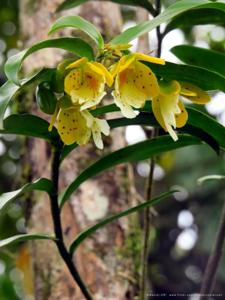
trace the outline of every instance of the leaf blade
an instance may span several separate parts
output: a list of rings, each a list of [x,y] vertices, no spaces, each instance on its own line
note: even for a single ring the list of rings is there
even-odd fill
[[[134,213],[147,207],[149,207],[153,206],[158,203],[162,200],[172,195],[172,194],[177,191],[172,191],[161,194],[161,195],[150,200],[144,202],[134,207],[128,209],[124,211],[117,214],[115,214],[106,218],[93,226],[90,227],[84,231],[80,233],[70,246],[70,250],[69,250],[71,255],[75,252],[77,248],[83,241],[97,230],[106,225],[112,222],[130,214]]]
[[[3,85],[1,86],[0,91],[0,129],[4,128],[3,127],[3,119],[7,108],[12,98],[19,89],[19,87],[13,83],[9,81],[8,81]]]
[[[224,180],[225,178],[225,176],[223,175],[219,175],[213,174],[215,175],[209,175],[198,178],[197,183],[198,185],[202,185],[205,181],[214,180]]]
[[[49,123],[43,119],[37,116],[28,114],[13,114],[8,117],[3,121],[4,127],[4,129],[0,130],[1,135],[2,134],[12,134],[23,135],[28,137],[32,137],[41,138],[47,140],[48,142],[55,143],[59,142],[60,139],[58,134],[56,128],[54,127],[51,132],[48,131]]]
[[[0,211],[4,209],[10,203],[21,195],[27,192],[30,192],[34,190],[44,191],[50,194],[53,189],[53,185],[51,181],[49,179],[45,178],[41,178],[31,183],[28,183],[21,188],[17,190],[10,192],[4,193],[0,195]]]
[[[10,237],[6,239],[0,240],[0,248],[3,247],[14,244],[15,243],[23,242],[31,240],[55,240],[55,237],[47,235],[48,234],[42,234],[38,233],[40,234],[22,234]]]
[[[164,136],[158,137],[154,139],[138,143],[121,149],[111,153],[105,156],[87,168],[67,187],[59,197],[59,203],[61,208],[71,195],[83,182],[107,169],[119,164],[141,160],[147,159],[155,155],[163,152],[172,150],[186,146],[193,145],[199,145],[203,143],[197,138],[186,135],[179,135],[179,138],[177,142],[175,142],[168,136]]]
[[[0,87],[0,130],[3,129],[3,121],[6,109],[10,102],[18,91],[19,91],[20,87],[9,81],[8,81]],[[43,69],[34,75],[28,78],[23,79],[21,83],[21,87],[28,85],[35,81],[39,82],[43,80],[50,80],[53,74],[53,69]]]
[[[22,64],[26,57],[37,51],[47,48],[56,48],[65,50],[70,52],[79,56],[84,56],[92,60],[94,56],[93,51],[89,44],[78,38],[69,38],[63,37],[65,38],[60,38],[45,40],[38,43],[9,58],[5,65],[5,73],[8,79],[17,85],[21,84],[18,78],[18,73]]]
[[[121,34],[116,37],[112,40],[109,42],[112,44],[121,44],[128,43],[132,40],[150,31],[158,26],[162,23],[164,23],[170,20],[174,17],[180,14],[185,11],[189,10],[202,5],[210,3],[210,1],[204,0],[198,0],[200,1],[192,0],[182,0],[180,1],[175,3],[170,6],[163,12],[153,20],[149,21],[143,22],[133,27],[126,30]]]
[[[187,45],[180,45],[172,48],[170,51],[177,57],[182,61],[187,64],[192,65],[199,67],[201,67],[214,72],[218,73],[223,76],[225,77],[225,71],[224,67],[225,63],[225,54],[224,54],[220,52],[203,48]]]
[[[203,4],[200,8],[196,8],[189,11],[187,11],[179,15],[172,19],[172,20],[167,26],[164,34],[166,34],[172,30],[177,28],[186,29],[184,28],[189,28],[195,25],[214,24],[220,25],[223,26],[225,25],[225,6],[224,2],[220,3],[221,2],[217,2],[215,3],[211,3],[204,5]]]
[[[60,29],[67,27],[70,27],[77,28],[83,31],[93,39],[100,49],[104,49],[104,41],[102,36],[95,26],[91,23],[87,21],[79,16],[64,16],[60,18],[51,26],[51,27],[48,34],[52,34]]]
[[[155,65],[151,63],[144,63],[148,65],[157,76],[161,76],[168,80],[186,81],[194,84],[198,86],[204,90],[219,90],[225,92],[225,77],[215,72],[202,68],[190,65],[183,65],[167,62],[165,66]]]

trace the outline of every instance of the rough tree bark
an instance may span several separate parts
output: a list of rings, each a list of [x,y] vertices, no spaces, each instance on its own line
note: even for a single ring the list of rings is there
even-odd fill
[[[106,227],[98,232],[81,246],[74,258],[82,276],[96,300],[105,299],[110,300],[134,299],[134,289],[130,282],[136,283],[132,258],[122,256],[129,232],[129,219],[123,218],[122,220]],[[127,184],[127,171],[125,166],[118,166],[112,170],[84,183],[76,194],[71,197],[69,204],[65,205],[62,215],[65,236],[68,245],[80,231],[112,212],[117,212],[128,207],[130,202],[129,191]],[[40,300],[50,299],[55,300],[73,300],[84,299],[59,256],[56,247],[52,242],[44,241],[32,242],[30,249],[32,261],[34,292],[35,299]],[[51,23],[58,17],[54,12],[61,0],[34,0],[20,0],[20,19],[23,47],[27,47],[33,43],[47,38],[47,32]],[[112,36],[120,31],[122,21],[118,6],[111,3],[95,3],[86,4],[77,9],[70,10],[65,14],[80,14],[99,27],[106,37]],[[65,160],[61,168],[60,183],[61,189],[73,180],[78,173],[103,153],[96,150],[90,143],[86,146],[76,150]],[[43,140],[27,140],[26,146],[25,163],[30,166],[29,176],[33,179],[42,176],[49,177],[50,148]],[[32,232],[53,232],[48,198],[39,192],[31,199],[31,207],[28,217],[28,230]],[[62,52],[57,50],[42,50],[26,60],[24,69],[26,73],[42,66],[54,66],[63,56]],[[115,130],[105,142],[106,146],[104,153],[122,147],[125,143],[122,130]],[[31,106],[32,113],[39,113],[34,102]],[[73,30],[66,30],[66,33],[73,33]],[[60,35],[66,34],[63,30]]]

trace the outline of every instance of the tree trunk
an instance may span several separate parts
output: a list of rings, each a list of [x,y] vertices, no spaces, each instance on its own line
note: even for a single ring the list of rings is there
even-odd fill
[[[125,218],[100,230],[79,247],[74,258],[82,277],[96,300],[105,299],[109,300],[134,299],[134,288],[130,285],[130,281],[136,282],[132,257],[126,256],[126,240],[129,233],[129,219]],[[80,231],[97,222],[110,213],[116,213],[130,206],[129,188],[127,181],[127,170],[125,166],[119,166],[82,184],[79,190],[71,197],[70,201],[63,209],[62,216],[65,238],[68,246]],[[35,299],[40,300],[50,299],[54,300],[85,299],[59,256],[54,243],[46,241],[31,242],[30,255],[32,263],[34,295]],[[20,18],[23,47],[27,47],[36,42],[47,38],[47,32],[52,22],[60,16],[53,13],[61,0],[50,1],[46,0],[20,0]],[[105,140],[106,147],[104,152],[96,150],[92,144],[76,149],[62,164],[60,174],[60,189],[62,189],[72,181],[76,176],[82,170],[105,153],[124,146],[123,130],[117,129],[112,132],[110,137]],[[79,14],[98,26],[107,39],[120,31],[122,22],[119,7],[111,3],[100,3],[88,3],[78,8],[67,11],[63,14]],[[29,178],[34,179],[40,177],[49,177],[51,155],[49,146],[44,141],[31,139],[26,144],[25,164],[30,167]],[[28,215],[27,223],[29,232],[53,232],[49,202],[47,197],[41,193],[35,193],[31,200],[31,208]],[[42,66],[55,66],[63,56],[61,51],[53,49],[41,51],[27,59],[24,65],[26,73]],[[37,110],[34,102],[31,108],[32,113],[42,115]],[[72,33],[75,31],[67,28],[60,35]]]

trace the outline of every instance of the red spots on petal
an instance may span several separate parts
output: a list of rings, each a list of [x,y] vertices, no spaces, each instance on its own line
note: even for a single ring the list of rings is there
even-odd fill
[[[119,74],[120,84],[122,86],[126,83],[127,77],[127,71],[126,70],[124,71]]]
[[[91,78],[89,81],[90,88],[94,90],[97,90],[98,88],[98,80],[94,78]]]

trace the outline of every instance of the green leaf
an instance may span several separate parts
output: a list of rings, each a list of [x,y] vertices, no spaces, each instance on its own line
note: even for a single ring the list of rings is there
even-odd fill
[[[10,101],[15,94],[19,89],[19,87],[13,83],[12,83],[9,81],[8,81],[3,85],[1,86],[0,91],[0,128],[3,128],[3,120],[5,112],[8,106]]]
[[[51,193],[53,189],[53,185],[51,181],[51,180],[45,178],[41,178],[31,183],[28,183],[21,188],[17,190],[10,192],[4,193],[0,195],[0,210],[2,210],[7,205],[20,196],[25,193],[30,192],[34,190],[44,191],[48,193],[49,194]]]
[[[93,226],[90,227],[84,231],[79,234],[73,242],[70,247],[70,254],[73,255],[73,254],[79,245],[87,238],[94,233],[99,229],[112,222],[118,219],[136,212],[141,210],[147,207],[151,207],[157,204],[166,198],[167,198],[177,191],[169,191],[171,192],[166,192],[161,194],[161,195],[150,200],[144,202],[134,207],[128,209],[119,213],[113,215],[106,218]]]
[[[198,179],[197,182],[198,185],[202,185],[205,181],[212,180],[224,180],[225,178],[225,176],[223,175],[206,175],[208,176],[204,176]]]
[[[225,77],[225,54],[215,51],[207,49],[192,46],[186,45],[180,45],[175,47],[174,47],[170,50],[174,55],[187,64],[192,65],[199,67],[201,67],[214,72],[218,73],[224,77]],[[225,19],[225,14],[224,16],[224,21]]]
[[[201,113],[196,110],[187,109],[190,114],[188,123],[184,127],[176,129],[180,133],[192,134],[191,135],[199,138],[213,148],[216,152],[218,154],[220,150],[220,145],[223,149],[225,145],[224,140],[225,128],[220,124],[213,119]],[[160,126],[153,115],[148,113],[142,113],[134,119],[128,119],[124,118],[114,119],[108,121],[111,129],[123,126],[136,125],[142,125],[156,127],[160,128]],[[194,125],[193,124],[199,125],[198,127]],[[165,134],[164,130],[161,131]]]
[[[225,25],[225,3],[223,2],[221,3],[217,2],[215,3],[208,4],[195,9],[187,11],[175,17],[167,26],[165,30],[165,34],[174,29],[179,28],[183,29],[193,27],[194,25],[215,24],[223,26]]]
[[[182,65],[166,62],[165,66],[148,63],[144,64],[148,65],[157,76],[161,76],[167,80],[171,80],[184,81],[189,82],[196,85],[204,90],[219,90],[225,92],[225,77],[215,72],[201,68],[196,66],[186,65]]]
[[[45,48],[57,48],[65,50],[70,52],[81,57],[85,56],[86,57],[91,60],[94,56],[93,51],[89,44],[82,40],[78,38],[58,38],[56,39],[51,39],[42,41],[19,53],[15,55],[10,57],[7,61],[5,65],[5,73],[8,79],[17,85],[21,84],[18,78],[18,73],[22,64],[23,60],[30,55],[35,52]]]
[[[210,1],[204,0],[180,0],[182,1],[177,1],[173,4],[167,8],[158,16],[152,20],[150,21],[143,22],[133,27],[126,30],[121,34],[115,37],[110,43],[113,44],[121,44],[128,43],[134,39],[152,30],[161,24],[167,22],[173,18],[174,17],[186,11],[202,5],[210,3]]]
[[[152,7],[148,0],[141,0],[143,1],[137,0],[112,0],[110,1],[119,4],[134,6],[137,6],[145,8],[151,12],[153,8]],[[89,1],[90,0],[67,0],[61,3],[57,9],[57,12],[68,9],[76,7]],[[108,0],[104,0],[106,1]]]
[[[119,164],[147,159],[153,156],[163,152],[172,150],[191,145],[198,145],[202,144],[201,140],[197,138],[187,135],[179,135],[179,138],[177,142],[173,141],[170,136],[163,136],[148,140],[129,146],[125,147],[121,149],[111,153],[105,156],[90,166],[81,173],[64,191],[59,197],[59,203],[61,208],[71,195],[83,182],[107,169]]]
[[[98,46],[98,48],[103,49],[104,47],[104,41],[102,36],[95,26],[89,22],[82,18],[78,16],[64,16],[60,18],[59,18],[52,26],[49,31],[49,35],[63,28],[67,27],[71,27],[79,29],[83,31],[93,39],[94,41]]]
[[[10,101],[15,95],[20,88],[20,87],[9,81],[8,80],[5,84],[0,87],[0,129],[4,128],[3,127],[3,120],[6,109],[9,104]],[[44,69],[29,78],[24,79],[21,83],[21,87],[30,84],[35,81],[40,82],[43,80],[49,80],[52,76],[54,72],[54,69]]]
[[[188,123],[186,124],[190,125],[189,124],[196,128],[200,129],[211,136],[212,138],[216,140],[222,149],[225,149],[225,138],[224,140],[225,132],[225,127],[219,123],[214,119],[208,115],[193,108],[190,108],[186,107],[186,108],[188,112]]]
[[[21,234],[7,238],[7,239],[0,240],[0,247],[8,246],[16,243],[29,241],[30,240],[55,240],[55,237],[47,235],[48,234],[41,234],[37,233],[39,234]]]
[[[49,123],[43,119],[37,116],[26,114],[13,114],[5,119],[3,122],[4,129],[0,131],[1,134],[15,134],[22,135],[30,137],[35,137],[44,139],[52,143],[58,143],[59,141],[59,136],[57,131],[55,127],[50,133],[48,130]]]
[[[120,107],[119,109],[115,104],[110,104],[105,106],[99,107],[98,107],[95,109],[91,111],[91,112],[94,117],[97,117],[107,113],[116,112],[120,111]]]

